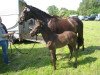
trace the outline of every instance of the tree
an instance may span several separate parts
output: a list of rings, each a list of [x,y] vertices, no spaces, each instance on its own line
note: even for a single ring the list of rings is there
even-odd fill
[[[80,5],[78,9],[78,13],[81,15],[85,15],[96,14],[100,13],[100,1],[96,0],[82,0],[82,3],[81,1]]]
[[[61,17],[68,16],[69,14],[68,9],[64,8],[61,8],[59,11],[58,15]]]
[[[54,5],[50,6],[47,8],[49,14],[52,15],[56,15],[57,16],[59,12],[59,9]]]
[[[51,5],[53,6],[50,6],[47,8],[48,12],[50,15],[54,15],[62,17],[66,17],[72,14],[77,14],[77,12],[73,10],[69,10],[65,8],[58,9],[55,5]]]

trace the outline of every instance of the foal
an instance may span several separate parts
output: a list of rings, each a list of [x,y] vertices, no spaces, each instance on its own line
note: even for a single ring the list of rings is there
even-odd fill
[[[37,34],[40,33],[41,33],[43,38],[46,43],[48,48],[49,48],[51,55],[52,63],[54,67],[55,70],[56,68],[56,48],[60,48],[66,45],[68,45],[70,52],[71,53],[70,58],[72,57],[72,53],[74,50],[75,54],[75,64],[74,64],[76,68],[77,66],[77,51],[76,47],[77,41],[77,37],[76,33],[75,33],[71,31],[66,31],[60,34],[56,34],[51,31],[48,27],[49,26],[44,25],[42,21],[41,23],[40,19],[38,22],[37,20],[37,23],[30,33],[32,37],[33,36]]]

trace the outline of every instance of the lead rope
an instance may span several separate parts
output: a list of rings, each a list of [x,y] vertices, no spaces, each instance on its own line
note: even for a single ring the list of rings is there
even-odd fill
[[[13,44],[13,45],[18,52],[22,54],[29,54],[35,45],[36,44],[34,43],[32,47],[27,53],[23,52]],[[11,53],[12,55],[12,47],[13,39],[13,35],[10,35],[11,40],[10,38],[9,40],[10,44]],[[35,42],[37,41],[37,36],[39,35],[36,35],[36,39]]]

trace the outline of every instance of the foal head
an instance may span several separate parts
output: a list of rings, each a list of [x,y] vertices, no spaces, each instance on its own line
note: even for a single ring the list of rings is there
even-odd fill
[[[32,36],[36,35],[41,32],[43,24],[43,22],[39,20],[37,20],[37,21],[33,28],[30,32],[31,37]]]

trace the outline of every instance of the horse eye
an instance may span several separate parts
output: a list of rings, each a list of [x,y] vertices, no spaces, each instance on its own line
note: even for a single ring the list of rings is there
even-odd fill
[[[30,12],[30,10],[31,9],[27,8],[27,12]]]

